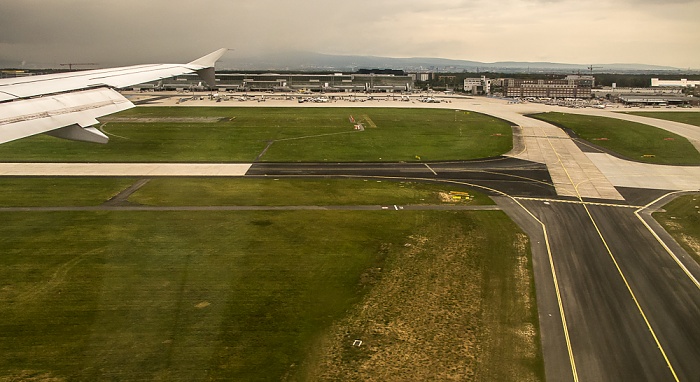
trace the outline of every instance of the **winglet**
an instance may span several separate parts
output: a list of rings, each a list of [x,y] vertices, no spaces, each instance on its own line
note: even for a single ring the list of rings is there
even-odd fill
[[[219,59],[230,49],[223,48],[202,57],[193,61],[188,63],[188,65],[197,65],[205,67],[213,67],[218,59]]]

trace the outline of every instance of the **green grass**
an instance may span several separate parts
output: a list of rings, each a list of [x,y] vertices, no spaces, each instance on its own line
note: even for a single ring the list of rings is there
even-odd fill
[[[473,198],[468,201],[458,201],[460,205],[476,205],[495,204],[488,196],[482,193],[454,185],[403,181],[347,179],[325,179],[253,178],[206,178],[188,177],[184,178],[154,178],[129,197],[131,203],[153,206],[273,206],[296,205],[375,205],[444,204],[439,194],[454,191],[467,192]],[[70,177],[5,177],[0,180],[0,207],[41,207],[96,206],[106,202],[136,182],[136,178]]]
[[[689,254],[694,257],[696,261],[700,262],[700,195],[688,195],[677,198],[663,207],[666,212],[657,212],[653,214],[654,218],[661,223],[664,227]]]
[[[269,143],[273,142],[261,161],[419,161],[456,160],[497,156],[510,150],[512,146],[512,133],[509,123],[489,116],[471,112],[456,113],[452,110],[355,108],[235,108],[141,107],[111,116],[112,121],[103,126],[104,131],[112,135],[109,143],[105,145],[66,141],[46,136],[36,136],[0,145],[0,161],[21,162],[25,161],[112,162],[250,162],[256,159]],[[355,131],[349,119],[351,115],[359,122],[363,122],[367,128],[361,132]]]
[[[540,120],[552,123],[558,126],[571,129],[580,137],[601,147],[608,149],[632,160],[648,163],[679,165],[695,165],[700,164],[700,154],[686,138],[651,126],[612,118],[561,113],[542,113],[529,116]]]
[[[302,365],[300,374],[308,376],[308,380],[417,380],[535,381],[544,379],[539,339],[523,333],[537,333],[537,316],[527,240],[503,212],[495,212],[466,214],[447,212],[428,220],[424,214],[419,225],[401,248],[390,247],[381,278],[363,300],[329,330],[319,344],[308,365]],[[353,339],[362,339],[362,347],[352,346]]]
[[[698,126],[700,126],[700,112],[630,112],[630,114],[646,117],[666,120],[678,122]]]
[[[3,253],[0,277],[0,375],[11,375],[30,370],[77,380],[119,379],[168,380],[278,380],[292,363],[299,363],[313,338],[361,296],[360,276],[366,268],[382,263],[381,244],[396,242],[405,235],[413,220],[398,221],[390,214],[341,212],[235,213],[4,213],[1,233]]]
[[[100,204],[108,200],[130,186],[135,180],[124,178],[69,177],[54,178],[10,177],[2,177],[0,181],[0,207],[54,206],[88,206]]]
[[[396,273],[405,275],[401,299],[379,296],[411,316],[409,303],[420,288],[422,298],[442,297],[435,307],[469,309],[473,315],[455,317],[453,324],[470,330],[447,330],[454,347],[471,351],[465,359],[484,380],[544,380],[543,363],[539,344],[524,340],[523,329],[538,328],[530,259],[518,228],[501,212],[390,211],[239,211],[137,212],[115,211],[73,212],[0,212],[0,379],[118,380],[223,381],[303,380],[321,341],[352,312],[356,312],[377,286],[393,282]],[[118,115],[103,128],[114,136],[108,145],[84,144],[40,136],[0,145],[0,161],[170,161],[251,161],[272,141],[263,161],[398,161],[468,159],[497,155],[510,150],[512,137],[509,123],[475,113],[456,113],[452,110],[193,108],[137,108]],[[232,205],[435,204],[438,191],[465,191],[430,183],[317,179],[298,180],[282,179],[155,178],[131,197],[130,202],[154,205]],[[130,185],[135,178],[3,178],[1,206],[98,205]],[[456,327],[435,325],[433,311],[425,310],[427,321],[416,321],[420,332]],[[426,250],[414,258],[412,243],[424,236]],[[368,128],[356,134],[347,117],[351,114]],[[472,203],[492,203],[486,196],[469,191],[478,197]],[[445,337],[425,338],[443,346]],[[478,341],[466,348],[462,336]],[[202,121],[176,120],[201,117]]]
[[[442,204],[439,193],[453,191],[468,192],[474,199],[459,204],[494,204],[485,194],[451,185],[412,182],[406,181],[396,182],[384,180],[326,179],[294,179],[269,177],[264,179],[248,178],[158,178],[152,180],[129,198],[131,202],[146,205],[188,206],[197,205],[257,205],[272,206],[295,205],[359,205],[398,204]]]
[[[280,212],[100,212],[1,213],[0,240],[3,249],[0,270],[0,376],[58,378],[75,381],[112,380],[166,380],[170,381],[233,380],[239,381],[280,380],[303,362],[324,332],[364,297],[373,284],[367,272],[383,267],[391,248],[402,248],[410,235],[430,226],[434,244],[446,243],[457,226],[461,236],[484,238],[468,260],[490,281],[486,286],[499,285],[498,298],[487,298],[480,310],[506,315],[505,320],[533,320],[537,312],[517,310],[507,308],[521,299],[518,293],[506,292],[513,271],[508,248],[503,246],[517,229],[502,213],[288,211]],[[496,331],[492,344],[499,343],[503,335],[512,338],[503,344],[508,347],[520,336],[511,330]],[[541,370],[541,361],[526,360],[506,358],[507,364],[527,362],[527,370]],[[513,353],[495,348],[492,354]],[[502,314],[498,304],[505,304]]]

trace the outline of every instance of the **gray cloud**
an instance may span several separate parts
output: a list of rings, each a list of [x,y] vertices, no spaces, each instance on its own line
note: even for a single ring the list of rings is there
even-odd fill
[[[84,0],[3,0],[0,6],[0,60],[8,60],[47,63],[89,61],[109,65],[149,62],[184,62],[220,47],[234,47],[237,51],[226,58],[234,64],[237,57],[287,50],[299,50],[351,55],[430,56],[488,61],[505,60],[546,60],[562,62],[633,62],[680,66],[699,66],[700,53],[689,48],[700,31],[696,18],[700,11],[700,0],[670,0],[659,4],[651,0],[602,0],[585,2],[578,0],[360,0],[345,2],[324,0],[248,1],[203,0],[195,2],[154,0],[89,1]],[[640,29],[646,32],[643,38],[638,38]]]

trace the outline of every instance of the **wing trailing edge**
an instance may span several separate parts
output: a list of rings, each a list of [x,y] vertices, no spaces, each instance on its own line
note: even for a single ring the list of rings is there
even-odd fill
[[[52,132],[51,135],[67,139],[104,143],[108,142],[108,137],[96,129],[89,127],[99,123],[96,118],[134,107],[131,102],[114,90],[132,85],[189,73],[196,73],[213,87],[215,83],[214,74],[214,65],[228,49],[220,49],[187,64],[163,64],[141,65],[5,79],[0,80],[0,144],[37,134]]]

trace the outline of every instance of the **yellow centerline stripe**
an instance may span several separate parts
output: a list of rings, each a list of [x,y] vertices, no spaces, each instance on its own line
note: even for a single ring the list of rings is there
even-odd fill
[[[621,269],[612,252],[602,234],[597,224],[593,218],[587,206],[584,203],[584,207],[596,230],[602,241],[607,251],[614,263],[628,290],[654,339],[668,366],[673,376],[675,381],[679,381],[675,371],[671,364],[650,323],[642,309],[637,299]]]
[[[616,268],[627,288],[638,310],[642,316],[654,340],[673,376],[675,381],[679,382],[678,377],[652,327],[638,301],[620,267],[594,219],[587,206],[583,201],[577,187],[563,163],[560,156],[554,147],[551,141],[547,138],[548,141],[557,158],[559,163],[565,172],[571,183],[574,187],[577,196],[581,202],[595,228]]]

